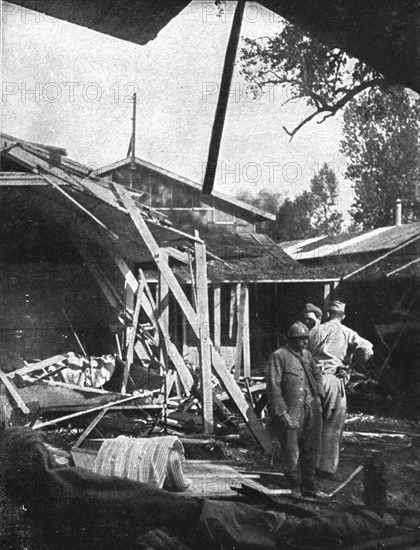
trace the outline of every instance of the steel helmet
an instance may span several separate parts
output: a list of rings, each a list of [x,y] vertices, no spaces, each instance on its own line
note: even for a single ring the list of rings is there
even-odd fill
[[[309,337],[309,331],[308,327],[304,324],[300,322],[295,322],[290,328],[288,332],[288,338],[305,338]]]

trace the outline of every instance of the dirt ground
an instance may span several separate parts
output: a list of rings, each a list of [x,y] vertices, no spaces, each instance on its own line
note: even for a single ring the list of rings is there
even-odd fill
[[[416,422],[356,413],[349,413],[347,419],[342,441],[339,467],[334,480],[318,480],[319,489],[326,494],[331,493],[353,473],[359,465],[364,465],[365,456],[374,455],[384,462],[384,474],[386,485],[386,512],[385,519],[407,527],[417,527],[420,523],[420,423]],[[268,459],[264,457],[248,436],[243,436],[241,445],[224,447],[226,455],[233,460],[236,466],[251,471],[260,470],[283,471],[279,463],[270,466]],[[353,478],[349,484],[330,499],[321,504],[310,504],[302,500],[301,505],[323,509],[333,509],[340,506],[354,505],[364,507],[364,474],[362,470]],[[259,482],[273,488],[287,488],[281,477],[274,482],[273,478],[262,476]]]

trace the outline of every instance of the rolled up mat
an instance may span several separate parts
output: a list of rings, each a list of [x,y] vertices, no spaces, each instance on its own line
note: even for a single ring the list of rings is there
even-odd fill
[[[167,436],[152,438],[132,438],[125,436],[120,436],[114,439],[108,439],[104,441],[94,462],[93,471],[102,475],[115,476],[142,482],[158,488],[165,486],[168,490],[177,491],[184,491],[189,487],[190,481],[183,474],[182,465],[184,461],[184,451],[181,441],[175,436]]]

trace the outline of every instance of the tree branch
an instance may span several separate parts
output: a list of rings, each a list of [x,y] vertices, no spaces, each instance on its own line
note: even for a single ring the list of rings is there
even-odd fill
[[[321,124],[328,118],[333,116],[343,107],[357,95],[368,88],[378,85],[384,84],[388,81],[384,78],[376,78],[362,83],[350,90],[341,98],[336,102],[332,104],[328,104],[319,94],[311,91],[307,96],[314,100],[317,107],[313,113],[307,117],[296,127],[291,132],[283,126],[283,128],[290,137],[291,142],[296,133],[316,116],[323,113],[326,113],[322,120],[317,123]]]
[[[284,131],[290,136],[290,138],[289,142],[291,142],[295,134],[306,124],[316,116],[319,114],[318,110],[313,113],[307,117],[296,127],[291,131],[289,131],[284,125],[283,127]]]

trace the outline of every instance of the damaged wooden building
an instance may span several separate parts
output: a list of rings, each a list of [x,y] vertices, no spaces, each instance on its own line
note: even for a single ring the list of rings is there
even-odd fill
[[[2,363],[15,368],[66,352],[83,350],[86,355],[115,354],[126,363],[120,386],[124,392],[149,379],[150,369],[159,374],[160,364],[176,367],[168,386],[175,385],[180,392],[191,390],[195,370],[203,375],[203,361],[224,372],[222,386],[230,385],[236,401],[244,411],[250,407],[233,379],[262,372],[268,355],[283,342],[288,326],[296,319],[305,300],[321,301],[338,280],[319,276],[319,271],[303,267],[289,257],[267,236],[255,232],[256,224],[270,216],[234,199],[218,197],[224,217],[230,212],[231,221],[220,226],[205,224],[190,204],[190,212],[183,206],[182,215],[197,222],[179,229],[171,220],[172,212],[167,204],[160,210],[154,207],[154,199],[142,201],[142,189],[130,188],[119,182],[99,178],[84,166],[69,159],[63,149],[27,142],[3,134],[1,175],[2,213]],[[172,186],[171,201],[178,185],[185,200],[191,190],[173,174],[152,185],[146,174],[144,179],[150,191],[162,196],[163,184]],[[211,207],[203,206],[204,216],[211,210],[211,220],[220,215],[214,198],[209,198]],[[208,395],[201,398],[212,408],[211,373],[208,367]],[[140,363],[143,377],[139,370],[128,371],[133,362]],[[139,236],[138,223],[146,233],[148,241]],[[137,324],[139,306],[143,311]]]

